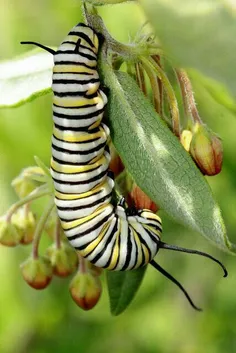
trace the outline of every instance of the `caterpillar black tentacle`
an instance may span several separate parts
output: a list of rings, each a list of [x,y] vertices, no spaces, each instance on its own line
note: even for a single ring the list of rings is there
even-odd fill
[[[195,306],[182,285],[157,264],[153,259],[160,248],[169,248],[160,241],[162,229],[161,218],[148,209],[140,210],[129,208],[123,198],[114,206],[111,201],[114,189],[113,177],[109,170],[110,154],[108,143],[110,139],[109,129],[102,121],[107,101],[107,96],[101,87],[97,67],[97,57],[99,46],[99,38],[97,33],[89,26],[80,23],[72,29],[56,51],[37,43],[31,42],[22,42],[22,44],[34,44],[46,50],[54,55],[54,64],[52,81],[53,99],[53,120],[54,124],[52,138],[51,174],[54,181],[55,193],[55,202],[60,220],[66,236],[73,247],[79,251],[80,255],[98,267],[120,271],[136,269],[149,263],[176,284],[184,293],[193,308],[201,310]],[[221,263],[209,255],[208,257],[217,262],[225,269]],[[195,251],[195,253],[206,256],[205,254]],[[172,250],[178,249],[173,247],[168,247]],[[185,251],[181,248],[177,251]],[[186,252],[190,252],[187,248]]]

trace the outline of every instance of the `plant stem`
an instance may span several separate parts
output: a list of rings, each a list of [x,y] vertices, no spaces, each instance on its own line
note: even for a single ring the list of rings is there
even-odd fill
[[[143,57],[139,59],[141,60],[146,71],[151,70],[155,72],[162,82],[165,91],[167,96],[170,108],[172,120],[172,128],[174,133],[178,138],[180,135],[180,119],[179,114],[178,103],[173,89],[168,78],[165,73],[152,58],[147,59]]]
[[[36,228],[34,235],[32,247],[32,257],[35,259],[39,258],[38,257],[38,249],[41,236],[45,225],[47,220],[55,205],[54,200],[54,198],[52,198],[48,204],[47,207],[41,216]]]
[[[195,101],[192,87],[191,82],[186,72],[182,69],[175,69],[176,72],[180,86],[181,89],[184,106],[184,108],[186,116],[191,118],[196,122],[202,123],[202,121],[198,112]]]
[[[55,240],[56,248],[59,249],[61,248],[61,241],[60,234],[61,226],[59,217],[58,216],[56,220],[55,235]]]
[[[117,4],[125,2],[133,2],[137,0],[87,0],[85,1],[95,6],[108,5]]]
[[[154,107],[157,113],[159,114],[160,108],[160,93],[158,84],[156,75],[154,71],[147,65],[144,66],[144,67],[147,74],[149,78],[152,90],[153,99]]]
[[[28,195],[25,198],[21,199],[13,205],[10,208],[7,213],[7,217],[6,218],[7,222],[11,222],[11,218],[14,213],[20,207],[41,197],[52,194],[50,193],[52,192],[48,189],[47,185],[43,185],[34,190]]]
[[[136,77],[137,82],[140,88],[144,94],[146,97],[147,95],[147,91],[146,87],[144,74],[142,66],[141,67],[140,63],[136,63],[135,65]]]

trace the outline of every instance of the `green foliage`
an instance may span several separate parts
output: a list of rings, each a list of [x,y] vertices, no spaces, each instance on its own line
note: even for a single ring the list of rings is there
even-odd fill
[[[211,77],[222,82],[235,94],[236,92],[236,72],[234,68],[235,64],[235,55],[236,43],[235,36],[232,34],[236,32],[236,25],[234,9],[234,5],[230,1],[216,0],[187,0],[189,1],[175,0],[165,2],[161,0],[139,0],[148,18],[151,22],[162,45],[168,56],[174,63],[176,67],[194,68]]]
[[[218,274],[199,260],[196,267],[196,259],[180,258],[173,254],[158,255],[161,261],[188,285],[206,311],[198,317],[188,310],[186,303],[179,298],[175,288],[171,291],[171,287],[157,275],[153,275],[148,271],[145,284],[127,312],[111,322],[107,315],[107,297],[91,314],[85,315],[70,303],[67,288],[56,281],[45,293],[34,293],[24,286],[17,270],[17,264],[23,256],[1,248],[0,272],[4,289],[0,294],[2,322],[1,333],[3,351],[8,353],[29,351],[33,353],[55,350],[59,353],[80,348],[83,352],[102,352],[111,350],[115,353],[127,352],[150,353],[158,351],[165,353],[190,351],[194,353],[209,351],[216,353],[231,351],[235,344],[235,280],[232,276],[223,284],[218,281]],[[233,15],[226,7],[227,1],[190,1],[186,2],[173,0],[168,2],[156,0],[140,0],[139,2],[155,28],[162,45],[173,63],[189,69],[199,110],[203,118],[220,133],[224,141],[225,155],[223,172],[215,178],[208,180],[222,208],[229,234],[233,238],[235,234],[236,221],[235,216],[235,162],[232,151],[235,147],[235,99],[228,91],[235,93],[235,43]],[[21,167],[33,162],[32,155],[37,154],[47,162],[49,158],[50,125],[48,121],[51,99],[44,97],[17,110],[1,111],[0,132],[0,145],[2,160],[0,168],[2,211],[15,197],[8,191],[11,178],[20,171]],[[7,57],[16,51],[15,44],[30,34],[30,40],[34,35],[44,44],[46,40],[55,44],[60,42],[64,33],[79,20],[75,6],[60,0],[56,2],[38,3],[37,18],[33,17],[26,1],[21,1],[21,6],[14,0],[15,5],[6,12],[6,21],[2,23],[2,30],[6,35],[2,53]],[[111,123],[114,140],[130,171],[150,195],[153,191],[160,203],[166,204],[168,200],[161,200],[155,184],[149,185],[140,172],[142,168],[132,157],[125,144],[126,132],[121,136],[122,121],[128,123],[129,131],[135,131],[144,124],[157,140],[163,128],[168,137],[167,144],[177,140],[170,133],[156,115],[147,108],[148,114],[144,115],[143,108],[147,104],[135,85],[125,74],[119,74],[113,78],[122,85],[119,89],[124,97],[129,110],[117,104],[117,86],[111,92],[114,105],[124,112],[116,122],[114,108]],[[6,66],[1,66],[1,86],[1,106],[17,106],[38,96],[49,92],[51,83],[51,54],[34,51],[37,63],[39,53],[47,58],[47,65],[31,76],[22,75],[18,61],[13,63],[17,73],[6,76]],[[224,229],[218,207],[213,213],[215,203],[207,185],[180,146],[173,153],[179,164],[179,156],[188,164],[191,177],[199,176],[198,181],[204,188],[203,194],[184,188],[179,178],[179,183],[182,209],[185,214],[185,223],[189,216],[184,200],[190,201],[188,193],[193,193],[198,206],[200,201],[205,201],[204,210],[210,203],[213,227],[209,232],[202,231],[210,226],[210,221],[204,212],[198,207],[198,220],[189,218],[195,226],[208,236],[217,228],[219,238],[212,236],[213,241],[224,244]],[[122,312],[132,299],[142,279],[142,269],[136,273],[108,273],[108,280],[112,312],[115,316]],[[134,3],[99,9],[113,36],[127,43],[128,37],[122,36],[123,30],[135,32],[140,24],[134,20],[141,17],[140,10]],[[192,232],[178,225],[164,215],[164,236],[169,242],[193,245],[203,247],[207,245]],[[150,152],[155,163],[158,157],[149,149],[147,155],[138,148],[136,152],[142,154],[142,162],[153,178],[154,165],[150,161]],[[232,274],[235,260],[228,257],[227,261]],[[146,132],[144,137],[149,147],[151,134]],[[127,142],[140,146],[140,133],[136,140]],[[168,213],[175,217],[178,208],[169,205],[173,210]],[[171,172],[175,184],[180,175]],[[130,123],[125,115],[127,111],[132,113]],[[12,26],[12,31],[6,31],[8,21]],[[133,124],[134,116],[143,123]],[[166,181],[173,182],[168,172]],[[115,26],[117,14],[119,19],[119,26]],[[129,24],[122,19],[129,16]],[[15,324],[22,317],[20,326]],[[126,95],[131,86],[133,92]],[[166,192],[171,191],[166,183]],[[181,316],[183,325],[178,325]],[[95,337],[91,341],[91,331]],[[141,108],[142,116],[137,110]],[[135,97],[135,103],[130,100]],[[167,171],[172,167],[167,165]],[[71,325],[68,331],[68,321]],[[158,173],[163,171],[161,166]]]
[[[124,272],[117,272],[107,271],[107,278],[109,294],[110,304],[111,313],[116,316],[122,313],[132,301],[137,291],[140,286],[144,276],[146,270],[146,266],[137,270]]]
[[[28,52],[14,59],[0,63],[0,108],[9,107],[17,107],[38,97],[50,92],[51,80],[51,75],[53,63],[53,57],[48,53],[40,51],[37,49]]]

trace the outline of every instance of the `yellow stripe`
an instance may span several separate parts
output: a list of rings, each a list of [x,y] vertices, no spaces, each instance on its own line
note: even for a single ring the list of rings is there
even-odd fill
[[[137,250],[138,255],[135,267],[134,267],[135,269],[140,267],[142,263],[143,258],[141,246],[141,243],[136,231],[133,228],[134,240],[134,241],[138,249]]]
[[[161,236],[161,231],[159,231],[153,227],[143,224],[143,227],[146,228],[156,235],[160,238]]]
[[[53,133],[55,136],[57,138],[66,142],[86,142],[95,139],[103,137],[106,138],[106,135],[103,129],[101,127],[99,132],[95,133],[82,134],[81,132],[76,132],[62,131],[54,127],[53,129]]]
[[[78,97],[74,98],[62,97],[58,97],[54,95],[53,99],[53,103],[62,107],[82,107],[86,105],[92,105],[96,104],[103,103],[103,101],[101,97],[99,96],[92,98],[88,99],[90,98]]]
[[[63,200],[73,200],[85,198],[91,196],[92,196],[97,192],[101,190],[106,187],[107,181],[104,182],[100,184],[90,191],[84,193],[78,194],[64,194],[59,192],[55,190],[55,195],[58,199]]]
[[[94,74],[96,73],[96,69],[94,68],[88,68],[84,66],[80,65],[65,65],[56,64],[53,68],[53,73],[59,73],[57,72],[64,73],[70,72],[73,73],[87,73]]]
[[[96,216],[101,214],[103,210],[108,206],[106,205],[102,205],[100,208],[90,215],[73,221],[69,221],[61,222],[61,224],[64,230],[68,230],[74,228],[87,222],[91,220],[96,217]]]
[[[119,240],[120,236],[120,229],[116,232],[118,233],[116,237],[114,249],[113,247],[112,257],[109,265],[107,268],[108,270],[112,270],[116,267],[118,260],[120,249],[118,245]]]
[[[85,256],[92,252],[98,245],[102,240],[106,234],[107,230],[111,223],[111,221],[109,221],[104,227],[104,228],[100,233],[98,237],[88,245],[85,249],[80,251],[81,255],[84,256]]]
[[[53,157],[51,160],[51,165],[52,169],[56,171],[56,172],[68,174],[81,173],[83,173],[92,170],[92,169],[100,167],[102,164],[107,163],[106,158],[102,155],[100,159],[96,162],[92,164],[84,165],[72,165],[60,164],[53,160]]]

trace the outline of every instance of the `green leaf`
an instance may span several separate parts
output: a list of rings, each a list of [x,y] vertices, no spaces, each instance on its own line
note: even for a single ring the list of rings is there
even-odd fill
[[[27,53],[12,60],[11,60],[0,63],[0,108],[9,107],[14,107],[19,106],[40,96],[49,93],[51,90],[51,82],[53,62],[53,56],[50,54],[37,49],[35,49]]]
[[[203,73],[223,83],[235,94],[236,92],[236,72],[235,68],[236,56],[236,29],[235,12],[232,5],[224,0],[190,0],[186,1],[180,0],[165,1],[161,0],[138,0],[141,5],[152,25],[167,55],[177,67],[198,69]]]
[[[137,270],[129,271],[125,272],[107,271],[107,280],[109,293],[110,303],[110,309],[112,314],[117,316],[123,312],[132,301],[143,279],[147,266],[146,266]]]
[[[225,227],[219,208],[213,197],[212,192],[206,180],[202,175],[188,154],[177,139],[162,120],[156,113],[150,103],[141,92],[135,82],[128,74],[120,72],[114,73],[107,64],[103,64],[103,72],[105,83],[110,89],[108,108],[108,114],[113,142],[126,167],[142,190],[156,203],[173,218],[179,222],[199,232],[222,249],[234,251],[234,247],[227,238]]]

